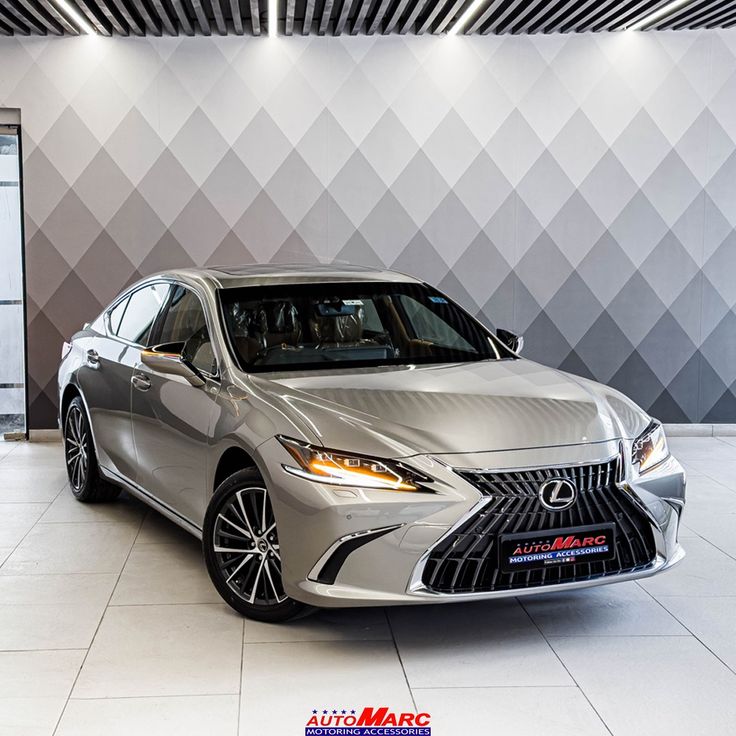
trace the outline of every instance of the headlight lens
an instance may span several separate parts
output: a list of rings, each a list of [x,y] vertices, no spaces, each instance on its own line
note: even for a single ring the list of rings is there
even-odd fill
[[[632,462],[640,474],[650,470],[665,460],[669,457],[669,451],[664,431],[661,425],[657,423],[652,423],[634,442],[632,448]]]
[[[421,485],[432,480],[396,462],[352,455],[299,442],[285,437],[276,437],[297,462],[299,467],[283,466],[286,471],[310,480],[333,485],[401,491],[429,491]]]

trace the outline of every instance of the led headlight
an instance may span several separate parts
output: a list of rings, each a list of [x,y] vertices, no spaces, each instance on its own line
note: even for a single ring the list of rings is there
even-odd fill
[[[633,443],[632,450],[632,462],[640,474],[648,471],[658,465],[669,457],[669,451],[665,435],[661,424],[655,423],[651,423],[647,428]]]
[[[395,461],[356,456],[303,443],[279,435],[278,440],[293,457],[299,467],[283,465],[285,471],[313,481],[335,485],[401,491],[429,491],[422,485],[433,481]]]

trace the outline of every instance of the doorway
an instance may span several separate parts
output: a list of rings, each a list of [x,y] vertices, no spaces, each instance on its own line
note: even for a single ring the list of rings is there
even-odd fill
[[[24,291],[23,222],[22,213],[21,146],[19,125],[0,125],[0,264],[0,369],[0,437],[7,435],[11,437],[25,436],[27,427],[26,370],[26,338]]]

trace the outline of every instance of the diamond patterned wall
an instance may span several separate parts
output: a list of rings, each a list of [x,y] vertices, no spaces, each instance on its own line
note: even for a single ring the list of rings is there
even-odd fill
[[[55,425],[55,375],[61,342],[135,278],[169,266],[264,261],[345,261],[383,265],[416,274],[445,290],[488,323],[525,333],[528,357],[612,384],[664,421],[736,422],[736,31],[526,37],[383,38],[8,39],[0,42],[0,104],[21,108],[24,134],[28,280],[31,428]]]

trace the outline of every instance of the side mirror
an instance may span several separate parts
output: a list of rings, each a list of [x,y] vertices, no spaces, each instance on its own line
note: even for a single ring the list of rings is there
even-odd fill
[[[183,377],[193,386],[198,387],[204,385],[205,381],[195,367],[186,361],[181,354],[183,343],[171,343],[163,345],[159,345],[141,351],[140,358],[142,363],[153,370],[168,375],[177,375]]]
[[[512,351],[517,354],[521,353],[524,343],[524,338],[509,331],[504,329],[498,328],[496,334],[500,341]]]

